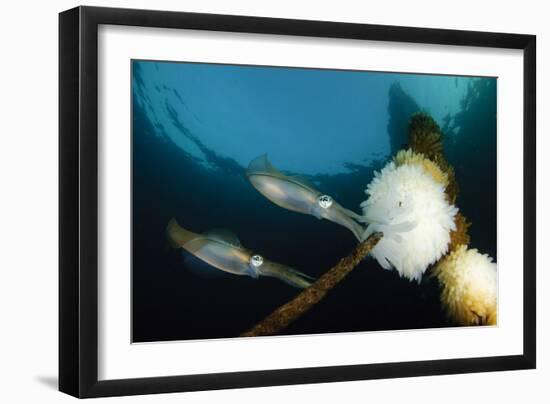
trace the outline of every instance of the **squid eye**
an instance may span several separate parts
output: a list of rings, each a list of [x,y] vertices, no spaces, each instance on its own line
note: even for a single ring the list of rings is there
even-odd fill
[[[259,267],[263,264],[264,260],[262,256],[260,255],[253,255],[250,259],[250,264],[255,267]]]
[[[318,203],[322,208],[326,209],[330,207],[333,204],[333,200],[330,196],[326,195],[322,195],[318,197]]]

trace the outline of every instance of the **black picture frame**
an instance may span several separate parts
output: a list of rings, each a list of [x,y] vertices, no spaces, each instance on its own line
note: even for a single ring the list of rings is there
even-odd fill
[[[59,14],[59,232],[59,390],[79,398],[284,385],[494,371],[535,368],[536,364],[536,187],[536,137],[536,36],[527,35],[418,28],[271,18],[109,8],[78,7]],[[523,354],[507,356],[289,369],[98,381],[98,372],[98,73],[98,28],[99,24],[185,29],[398,42],[516,49],[523,50],[524,69],[523,108],[524,119],[523,136],[524,145],[523,168],[524,183],[523,278]]]

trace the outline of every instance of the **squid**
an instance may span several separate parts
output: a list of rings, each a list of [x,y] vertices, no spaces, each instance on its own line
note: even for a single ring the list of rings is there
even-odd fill
[[[171,219],[168,224],[166,232],[169,240],[173,247],[183,249],[202,261],[213,267],[222,271],[236,275],[245,275],[256,279],[262,276],[274,277],[294,287],[303,289],[309,287],[314,278],[290,267],[268,260],[261,255],[244,248],[235,234],[229,230],[223,229],[216,229],[200,234],[189,231],[180,226],[175,219]]]
[[[287,176],[272,166],[266,153],[251,161],[247,170],[246,175],[251,184],[265,197],[278,206],[296,212],[311,215],[319,219],[325,219],[345,227],[350,230],[358,240],[362,240],[364,229],[356,220],[362,220],[362,217],[354,212],[343,207],[330,196],[320,192],[306,180],[298,176]]]

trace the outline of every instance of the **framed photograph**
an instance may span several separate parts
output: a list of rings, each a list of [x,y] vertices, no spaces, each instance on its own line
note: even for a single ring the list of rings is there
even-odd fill
[[[59,390],[79,398],[523,369],[536,367],[535,314],[535,162],[536,36],[526,35],[175,12],[80,7],[60,13],[60,255]]]

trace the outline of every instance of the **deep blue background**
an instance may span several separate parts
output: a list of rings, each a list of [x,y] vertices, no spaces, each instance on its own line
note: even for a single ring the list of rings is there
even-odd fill
[[[342,205],[357,212],[373,173],[406,143],[409,115],[420,110],[430,113],[444,129],[446,154],[455,168],[460,189],[457,205],[473,224],[471,228],[472,246],[496,257],[496,79],[386,73],[140,61],[132,61],[133,151],[133,342],[235,337],[297,294],[297,290],[273,278],[254,279],[186,265],[182,252],[169,247],[164,232],[168,220],[174,216],[184,228],[197,232],[223,227],[235,231],[244,246],[274,261],[287,264],[314,276],[320,276],[353,248],[356,242],[349,230],[332,223],[281,209],[260,195],[247,181],[244,173],[249,161],[266,151],[276,168],[307,176],[323,192],[331,195]],[[284,332],[291,334],[403,329],[449,326],[440,307],[437,281],[426,279],[419,285],[400,278],[395,271],[384,271],[372,260],[366,260],[319,304]]]

